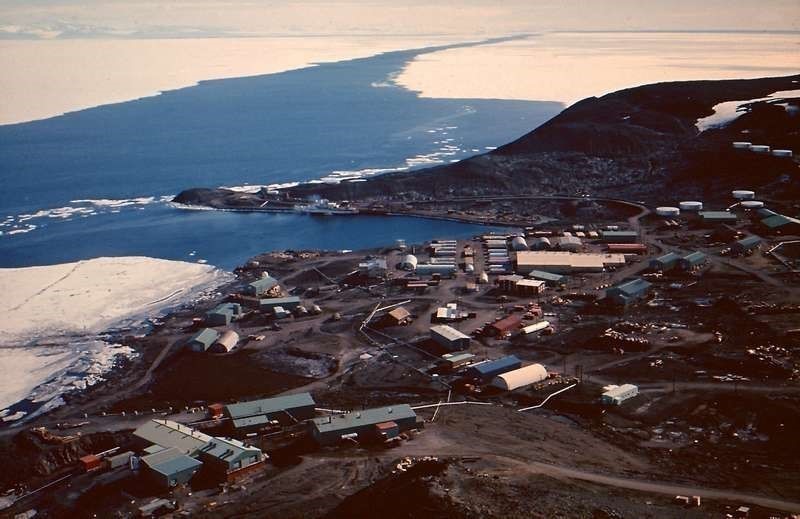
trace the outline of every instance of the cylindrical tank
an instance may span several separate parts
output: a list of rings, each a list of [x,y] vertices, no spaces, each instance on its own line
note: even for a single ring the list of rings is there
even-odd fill
[[[465,272],[470,273],[474,273],[474,265],[472,264],[467,264],[465,267]]]
[[[662,206],[656,208],[656,214],[663,217],[676,217],[680,215],[680,210],[678,207]]]
[[[750,147],[750,151],[757,153],[768,154],[770,151],[770,146],[766,145],[751,145]]]
[[[790,158],[794,155],[793,154],[792,150],[784,149],[774,149],[776,150],[772,150],[772,155],[776,157],[783,157]]]
[[[765,206],[764,202],[760,201],[752,200],[746,200],[740,203],[741,207],[745,209],[759,209]]]
[[[679,209],[682,211],[699,211],[703,209],[703,203],[699,201],[681,201],[679,204]]]
[[[736,141],[738,142],[733,142],[733,148],[738,149],[750,149],[753,143],[741,141]]]
[[[482,284],[485,284],[489,282],[488,276],[486,272],[481,272],[478,278],[478,282]]]
[[[524,237],[519,236],[515,236],[511,241],[511,248],[516,251],[523,251],[528,250],[528,245]]]
[[[732,193],[733,198],[739,200],[752,200],[755,196],[755,192],[748,190],[733,190]]]
[[[406,270],[412,270],[416,269],[418,263],[418,259],[413,254],[406,254],[401,260],[400,264],[400,268]]]

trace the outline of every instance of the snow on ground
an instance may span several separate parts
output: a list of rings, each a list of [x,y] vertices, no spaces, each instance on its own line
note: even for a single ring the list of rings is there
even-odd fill
[[[67,390],[82,389],[102,379],[102,374],[112,368],[118,358],[135,354],[128,348],[103,342],[96,336],[112,327],[132,325],[167,308],[182,304],[230,279],[230,275],[207,265],[140,257],[96,258],[95,259],[52,266],[0,269],[0,291],[4,296],[0,301],[0,373],[0,410],[26,398],[39,404],[51,401]]]
[[[797,34],[683,33],[624,32],[572,33],[563,32],[538,35],[501,43],[438,51],[417,56],[396,79],[397,84],[431,98],[470,98],[557,101],[570,104],[582,99],[640,85],[664,81],[751,78],[796,74],[800,67],[800,53],[796,52],[800,38]]]
[[[789,109],[789,105],[781,103],[784,99],[796,98],[800,97],[800,90],[783,91],[775,92],[766,97],[746,100],[729,101],[720,103],[713,107],[713,112],[711,115],[698,119],[695,124],[696,128],[701,132],[711,129],[720,128],[726,126],[748,111],[750,104],[765,101],[772,102],[784,106],[785,109]]]

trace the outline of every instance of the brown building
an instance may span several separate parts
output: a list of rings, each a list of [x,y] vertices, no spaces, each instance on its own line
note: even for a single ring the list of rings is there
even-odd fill
[[[489,334],[499,338],[508,336],[512,333],[520,329],[522,325],[522,320],[518,315],[513,314],[491,324],[487,328]]]

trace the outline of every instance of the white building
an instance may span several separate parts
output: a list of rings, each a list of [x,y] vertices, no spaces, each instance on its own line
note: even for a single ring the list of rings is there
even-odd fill
[[[610,405],[619,405],[623,402],[638,395],[638,387],[631,384],[624,384],[620,386],[613,385],[604,387],[605,391],[602,395],[601,398],[602,403]]]
[[[547,379],[548,374],[544,366],[540,364],[534,364],[501,374],[493,378],[492,385],[504,391],[511,391],[537,383]]]

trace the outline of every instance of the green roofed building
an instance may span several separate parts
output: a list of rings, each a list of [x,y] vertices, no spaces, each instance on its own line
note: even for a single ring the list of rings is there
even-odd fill
[[[707,255],[703,253],[698,251],[689,254],[681,258],[680,263],[681,268],[685,270],[692,270],[696,269],[705,263],[707,259]]]
[[[711,225],[729,223],[736,223],[738,219],[737,215],[728,211],[702,211],[698,213],[704,223]]]
[[[547,272],[538,270],[533,270],[527,276],[533,279],[543,281],[549,286],[557,286],[566,282],[566,276],[554,273]]]
[[[776,213],[775,215],[769,216],[761,220],[761,224],[765,227],[768,232],[773,232],[785,234],[796,234],[800,235],[800,219],[795,218]]]
[[[224,415],[231,419],[232,428],[239,434],[246,433],[261,429],[272,421],[276,420],[285,424],[290,424],[309,419],[314,417],[316,403],[308,392],[230,404],[224,407]]]
[[[606,297],[615,304],[626,306],[644,298],[649,294],[651,286],[650,283],[640,278],[636,278],[619,284],[606,290]]]
[[[601,236],[602,240],[608,243],[637,243],[640,237],[636,231],[605,231],[601,231]]]
[[[205,318],[205,323],[209,326],[227,326],[236,318],[242,315],[242,309],[240,304],[236,303],[223,303],[206,313]]]
[[[219,337],[219,334],[215,329],[205,328],[191,336],[187,342],[187,346],[191,351],[200,352],[207,351]]]
[[[293,310],[300,305],[300,298],[296,296],[289,296],[291,297],[259,299],[259,309],[263,312],[273,312],[277,306],[289,311]]]
[[[165,488],[169,488],[188,483],[197,472],[198,472],[204,463],[183,453],[180,449],[174,448],[168,448],[153,454],[147,455],[141,458],[141,462],[146,468],[145,475],[153,482],[160,487]]]
[[[244,290],[245,294],[257,297],[267,293],[279,284],[277,280],[270,276],[266,276],[248,284]]]
[[[395,435],[408,430],[418,428],[416,414],[407,403],[398,405],[364,410],[314,419],[311,423],[311,433],[316,442],[323,446],[336,444],[345,439],[356,439],[360,441],[365,441],[385,439],[386,431],[390,431]]]
[[[673,252],[668,253],[651,260],[650,265],[651,270],[666,271],[671,269],[678,265],[681,258],[681,256]]]
[[[761,244],[762,240],[759,236],[749,236],[745,238],[737,241],[733,244],[731,248],[733,252],[737,254],[741,254],[756,248]]]

